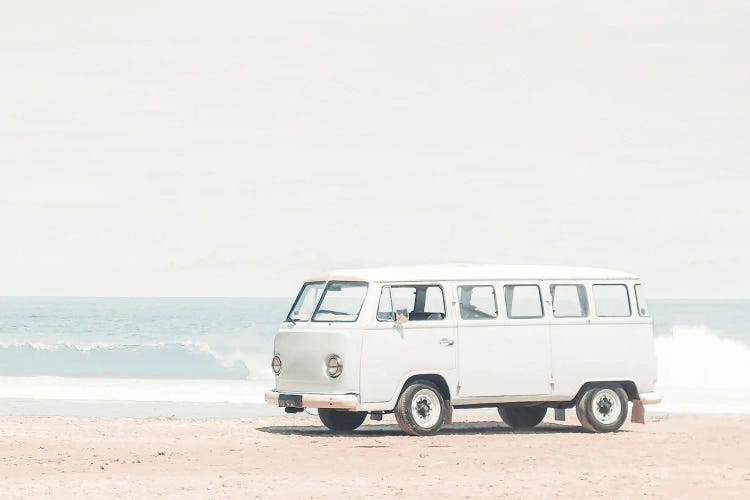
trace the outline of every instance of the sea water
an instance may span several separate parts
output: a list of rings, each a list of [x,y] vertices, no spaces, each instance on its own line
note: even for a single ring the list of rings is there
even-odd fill
[[[274,384],[270,366],[274,333],[290,307],[291,299],[224,298],[56,298],[4,297],[0,299],[0,415],[32,415],[230,417],[279,414],[281,410],[263,405],[263,392]],[[651,300],[650,307],[655,320],[655,344],[659,365],[658,389],[665,401],[649,411],[724,414],[750,413],[750,301],[678,300]]]
[[[0,415],[18,414],[27,415],[226,417],[277,414],[281,411],[264,405],[263,393],[274,384],[270,367],[274,334],[290,307],[291,299],[195,298],[63,298],[1,297],[0,302]]]

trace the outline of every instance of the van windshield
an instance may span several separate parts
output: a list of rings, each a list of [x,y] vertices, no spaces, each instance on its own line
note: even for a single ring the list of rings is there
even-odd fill
[[[357,320],[367,291],[368,285],[364,282],[329,282],[325,289],[319,306],[312,319],[313,321],[324,322],[353,322]]]
[[[304,284],[294,304],[287,317],[287,321],[309,321],[311,316],[317,305],[322,294],[325,284],[324,282],[313,282]]]

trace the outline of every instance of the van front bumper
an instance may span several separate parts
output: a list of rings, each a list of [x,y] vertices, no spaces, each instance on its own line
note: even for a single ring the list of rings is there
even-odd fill
[[[327,408],[349,410],[354,409],[360,401],[357,394],[311,394],[313,393],[302,394],[282,393],[275,391],[269,391],[265,393],[265,400],[267,404],[275,406],[284,407],[317,408]],[[279,401],[281,395],[292,397],[289,399],[297,399],[301,398],[301,407],[294,404],[290,405],[289,403],[280,404]]]
[[[641,403],[645,405],[656,404],[660,403],[662,400],[662,396],[655,392],[649,392],[647,393],[640,393],[638,398],[641,402]]]

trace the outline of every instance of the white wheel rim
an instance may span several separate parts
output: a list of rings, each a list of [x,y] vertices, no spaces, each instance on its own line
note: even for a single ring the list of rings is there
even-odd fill
[[[618,420],[622,410],[620,399],[616,392],[610,389],[603,389],[595,393],[591,401],[592,414],[597,421],[603,424],[609,424]]]
[[[428,389],[422,389],[415,394],[412,400],[410,410],[412,418],[416,424],[423,428],[429,428],[435,425],[439,419],[441,411],[440,403],[437,395],[432,391]]]

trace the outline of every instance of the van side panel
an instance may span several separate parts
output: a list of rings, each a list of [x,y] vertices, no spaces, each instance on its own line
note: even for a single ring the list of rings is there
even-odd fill
[[[549,325],[545,322],[539,321],[535,323],[499,324],[488,326],[464,324],[459,329],[459,362],[460,384],[459,397],[464,398],[493,396],[536,395],[542,396],[550,393]]]
[[[552,367],[552,375],[554,384],[553,395],[570,399],[574,397],[584,383],[591,381],[612,381],[625,380],[634,382],[639,392],[648,392],[653,390],[656,379],[656,362],[653,341],[653,326],[651,318],[639,317],[635,306],[632,283],[628,283],[628,289],[631,296],[632,317],[613,317],[607,318],[597,317],[592,292],[592,281],[586,284],[591,308],[589,319],[574,321],[553,319],[550,328],[550,336]]]

